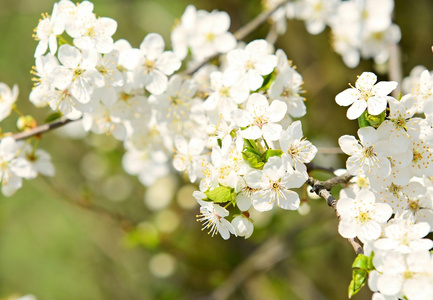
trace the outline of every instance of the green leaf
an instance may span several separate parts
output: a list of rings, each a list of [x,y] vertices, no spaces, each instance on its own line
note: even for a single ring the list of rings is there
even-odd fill
[[[63,116],[63,114],[59,112],[55,112],[51,114],[45,119],[45,123],[50,123],[59,119]]]
[[[352,280],[350,283],[348,290],[348,297],[350,298],[354,295],[358,293],[365,284],[367,281],[367,276],[368,272],[366,270],[362,269],[354,269],[352,273]]]
[[[354,261],[352,265],[352,268],[357,268],[366,270],[368,269],[368,265],[369,257],[363,254],[358,254]]]
[[[374,252],[372,252],[370,256],[368,258],[368,263],[367,270],[370,271],[375,270],[375,268],[373,264]]]
[[[386,112],[385,111],[378,115],[371,115],[367,114],[367,117],[366,117],[368,121],[373,127],[378,128],[380,125],[385,119]]]
[[[279,149],[275,150],[271,149],[269,149],[265,151],[265,152],[262,156],[263,161],[266,162],[267,162],[270,157],[276,156],[281,157],[281,156],[283,153],[283,151]]]
[[[360,128],[371,126],[372,125],[368,122],[367,117],[368,113],[366,112],[364,112],[358,119],[358,123]]]
[[[397,97],[397,100],[400,101],[402,97],[402,93],[400,91]]]
[[[205,192],[205,193],[209,200],[210,200],[215,203],[219,203],[232,202],[232,204],[235,200],[236,196],[234,189],[226,186],[220,186],[212,190],[208,191]]]
[[[257,144],[254,140],[250,140],[246,139],[244,141],[244,149],[248,149],[251,152],[253,152],[258,155],[262,155],[261,154],[260,150]]]
[[[275,72],[273,72],[270,74],[262,77],[264,78],[262,86],[255,91],[253,92],[257,92],[264,91],[268,90],[270,86],[274,80],[276,76]]]
[[[242,156],[244,160],[248,162],[249,165],[253,168],[258,169],[262,169],[264,165],[264,163],[262,159],[260,154],[255,153],[255,149],[251,149],[247,148],[249,149],[244,149],[243,153],[242,151]]]

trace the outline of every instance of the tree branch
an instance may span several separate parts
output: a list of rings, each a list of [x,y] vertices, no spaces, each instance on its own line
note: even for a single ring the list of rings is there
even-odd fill
[[[39,126],[32,129],[17,133],[6,133],[5,132],[4,137],[12,137],[16,140],[21,140],[29,138],[33,136],[38,136],[42,134],[52,130],[58,128],[75,121],[79,120],[81,119],[73,120],[68,119],[64,118],[62,118],[59,120],[48,124],[44,124]]]
[[[57,183],[55,183],[51,180],[45,177],[41,177],[43,178],[47,188],[56,193],[61,200],[65,201],[69,204],[94,213],[105,217],[119,224],[120,228],[125,232],[131,232],[135,227],[137,223],[129,218],[117,212],[112,211],[104,207],[95,204],[87,200],[83,197],[72,197],[71,192],[64,189]]]
[[[285,0],[280,3],[276,6],[270,10],[261,13],[255,18],[235,32],[234,35],[237,41],[240,41],[250,34],[260,26],[265,23],[272,14],[281,7],[292,0]],[[218,57],[219,57],[219,53],[209,57],[201,62],[195,65],[185,71],[185,75],[192,75],[202,67],[208,62]]]
[[[389,59],[389,76],[390,80],[398,82],[399,84],[396,89],[392,91],[392,96],[396,98],[397,98],[399,94],[401,91],[402,73],[401,58],[401,53],[399,45],[395,44],[389,46],[389,50],[390,54]]]
[[[338,219],[341,220],[341,216],[338,213],[336,208],[337,200],[331,195],[330,190],[335,186],[339,184],[347,184],[353,176],[347,173],[341,176],[338,176],[323,182],[310,177],[308,179],[306,183],[312,187],[312,191],[327,201],[327,204],[333,208],[336,214]],[[355,238],[349,238],[348,240],[354,250],[356,254],[363,254],[363,248]]]

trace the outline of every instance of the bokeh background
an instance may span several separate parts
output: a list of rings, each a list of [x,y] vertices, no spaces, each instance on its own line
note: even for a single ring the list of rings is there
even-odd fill
[[[249,239],[235,238],[225,241],[202,232],[200,224],[195,219],[199,209],[191,195],[195,187],[174,175],[161,180],[152,189],[144,189],[135,177],[128,176],[121,168],[122,146],[111,137],[91,135],[78,139],[65,138],[63,133],[50,132],[40,142],[40,146],[52,154],[58,175],[52,179],[41,178],[23,183],[25,187],[10,198],[0,197],[0,299],[32,293],[40,300],[115,299],[263,299],[346,299],[354,253],[347,241],[338,235],[335,213],[321,200],[307,200],[311,206],[311,213],[301,217],[297,212],[277,211],[256,216],[254,235]],[[290,21],[286,35],[278,37],[276,48],[283,48],[304,78],[308,113],[303,120],[304,134],[318,146],[336,146],[339,135],[356,133],[357,123],[346,119],[346,109],[335,104],[334,97],[364,71],[376,71],[372,61],[364,61],[355,69],[348,69],[331,49],[328,30],[316,36],[309,35],[301,21]],[[125,38],[136,48],[147,33],[158,32],[169,42],[170,31],[176,19],[180,17],[188,3],[209,11],[215,9],[227,11],[232,19],[232,33],[261,12],[260,0],[194,0],[148,0],[94,0],[96,15],[111,17],[119,23],[115,39]],[[35,109],[27,99],[32,86],[30,70],[34,63],[33,54],[37,44],[31,37],[42,12],[51,13],[53,0],[0,0],[0,81],[12,86],[16,82],[20,87],[19,108],[42,121],[51,113],[48,109]],[[397,0],[395,7],[395,21],[401,28],[402,67],[406,77],[415,65],[421,64],[433,70],[432,0],[407,1]],[[344,167],[344,155],[317,155],[316,163]],[[124,222],[116,222],[117,214],[121,214],[140,224],[133,230]],[[264,25],[246,40],[263,38],[269,29],[269,25]],[[14,131],[14,120],[1,123],[3,131]],[[371,293],[365,288],[355,299],[370,299]],[[102,207],[114,213],[111,217],[104,211],[95,207]]]

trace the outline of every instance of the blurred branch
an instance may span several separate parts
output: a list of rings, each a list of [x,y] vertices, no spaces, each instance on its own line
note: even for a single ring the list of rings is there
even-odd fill
[[[306,183],[312,187],[312,191],[327,201],[328,205],[332,207],[336,214],[338,219],[341,220],[341,216],[338,213],[336,208],[337,200],[331,195],[330,190],[335,186],[339,184],[347,184],[353,176],[347,173],[346,174],[332,178],[326,181],[320,181],[315,179],[310,176]],[[349,238],[348,240],[354,250],[356,254],[363,254],[363,250],[362,247],[355,238]]]
[[[278,37],[277,27],[276,23],[272,23],[271,27],[266,37],[266,40],[269,44],[274,45]]]
[[[237,41],[241,41],[254,31],[260,26],[265,23],[272,14],[277,10],[292,0],[284,0],[272,9],[265,11],[260,14],[255,18],[235,32],[234,35]],[[185,73],[187,75],[192,75],[202,67],[208,62],[218,57],[221,54],[216,54],[211,56],[199,63],[186,70]]]
[[[344,152],[340,149],[342,148],[336,147],[322,147],[318,148],[318,154],[344,154]]]
[[[293,241],[300,232],[310,225],[317,222],[325,216],[322,214],[318,214],[314,215],[310,215],[309,222],[299,222],[293,227],[283,236],[275,236],[268,239],[250,255],[237,266],[218,288],[214,290],[210,297],[202,298],[208,300],[218,300],[231,299],[230,297],[243,282],[258,272],[265,272],[282,261],[292,256],[293,250]]]
[[[389,61],[389,77],[391,81],[395,81],[399,83],[399,84],[396,89],[392,92],[392,96],[396,98],[397,98],[400,92],[401,92],[402,74],[401,55],[401,51],[399,45],[395,44],[391,44],[389,50],[390,54]]]
[[[57,183],[45,177],[41,177],[43,178],[47,188],[56,193],[58,199],[65,201],[69,204],[94,213],[105,217],[119,224],[121,229],[125,232],[131,232],[135,228],[137,223],[130,219],[128,217],[117,212],[111,211],[104,207],[95,204],[90,201],[84,197],[73,197],[70,192],[63,188]]]
[[[67,124],[82,119],[72,120],[64,118],[62,118],[59,120],[48,124],[44,124],[39,126],[32,129],[17,133],[6,133],[5,132],[4,137],[12,137],[16,140],[20,140],[29,138],[34,136],[38,136],[42,134],[52,130],[63,126]]]

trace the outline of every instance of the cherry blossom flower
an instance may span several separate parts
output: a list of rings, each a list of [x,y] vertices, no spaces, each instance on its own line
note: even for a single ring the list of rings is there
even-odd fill
[[[18,95],[18,86],[16,85],[13,86],[12,90],[4,83],[0,82],[0,121],[4,120],[5,118],[9,116],[12,110],[12,107],[17,99]]]
[[[204,149],[204,141],[196,138],[192,138],[188,143],[183,136],[178,135],[175,139],[176,153],[174,156],[173,163],[174,168],[178,171],[184,171],[188,175],[191,182],[195,182],[198,176],[202,172],[201,168],[203,160],[205,160],[205,156],[201,155]]]
[[[339,138],[339,144],[344,153],[348,154],[350,156],[346,163],[346,168],[351,175],[365,175],[369,177],[375,176],[384,178],[389,175],[391,170],[390,162],[387,157],[389,149],[389,144],[379,135],[378,131],[371,127],[365,127],[358,130],[358,135],[360,138],[360,143],[352,136],[345,135]]]
[[[249,127],[241,131],[242,138],[251,139],[259,139],[262,135],[264,139],[275,141],[279,139],[282,128],[281,125],[277,124],[285,115],[287,108],[286,104],[284,102],[277,100],[272,101],[270,106],[265,96],[255,93],[250,96],[246,106],[246,110],[238,110],[234,112],[233,117],[236,124],[241,127]]]
[[[46,56],[38,56],[35,61],[35,67],[30,72],[40,78],[33,78],[34,86],[29,96],[29,100],[37,107],[43,107],[48,105],[48,100],[47,94],[51,93],[53,88],[52,86],[53,84],[52,72],[53,72],[55,68],[59,66],[59,63],[56,57],[49,52]],[[56,108],[53,109],[56,110]]]
[[[22,178],[26,178],[28,179],[32,177],[32,171],[30,163],[24,158],[19,156],[19,152],[23,144],[18,143],[11,137],[7,137],[0,140],[0,174],[1,190],[4,196],[10,196],[14,194],[22,185]]]
[[[75,46],[83,50],[89,50],[94,49],[100,53],[108,53],[112,51],[113,47],[113,42],[112,35],[116,32],[117,28],[117,23],[115,20],[106,17],[98,18],[93,14],[86,14],[80,18],[80,25],[70,28],[68,32],[70,36],[74,38],[73,42]]]
[[[246,239],[250,237],[254,231],[254,227],[252,221],[249,217],[249,214],[246,212],[239,215],[234,218],[233,219],[231,223],[233,226],[235,230],[237,236],[242,236]]]
[[[197,200],[200,205],[200,213],[197,217],[197,221],[203,222],[202,226],[203,226],[202,230],[209,230],[209,234],[213,236],[218,232],[222,237],[222,238],[226,240],[230,237],[230,233],[236,236],[236,231],[232,224],[225,219],[229,214],[227,210],[219,205],[211,202],[203,201],[206,197],[205,193],[198,192],[194,192],[194,196]]]
[[[284,162],[285,161],[292,167],[299,171],[306,173],[306,168],[305,163],[309,163],[315,156],[317,152],[317,148],[310,142],[303,138],[302,126],[300,121],[295,121],[284,131],[281,134],[280,140],[281,150],[284,152],[282,156]]]
[[[58,57],[60,62],[63,65],[54,69],[54,86],[60,90],[64,90],[70,86],[70,92],[80,103],[88,103],[95,88],[104,86],[105,82],[104,78],[96,69],[98,57],[96,52],[90,51],[81,52],[75,47],[68,45],[62,45],[59,49]]]
[[[258,191],[252,195],[253,205],[256,210],[261,212],[271,210],[275,203],[284,210],[298,210],[300,202],[299,196],[296,192],[289,190],[292,188],[298,188],[304,184],[307,178],[300,172],[290,169],[286,169],[280,157],[271,157],[265,165],[262,170],[257,170],[249,173],[244,177],[248,185],[253,188],[258,189]]]
[[[263,75],[267,75],[271,73],[277,64],[277,57],[269,52],[270,46],[265,40],[256,40],[251,42],[243,49],[234,49],[227,53],[228,69],[227,73],[231,75],[230,80],[234,83],[244,79],[247,85],[251,91],[254,91],[261,87],[263,83]]]
[[[57,36],[62,34],[64,31],[64,21],[61,19],[65,16],[59,15],[59,10],[58,5],[59,4],[55,3],[53,9],[52,16],[47,15],[43,15],[43,18],[39,21],[38,25],[35,30],[34,38],[39,41],[34,54],[35,58],[44,54],[48,48],[53,56],[57,50]]]
[[[165,43],[162,37],[156,33],[149,33],[144,39],[140,45],[140,49],[132,49],[128,51],[127,58],[125,61],[125,66],[126,68],[134,71],[134,80],[136,88],[144,87],[153,94],[158,95],[162,94],[167,89],[168,81],[167,76],[173,74],[173,72],[179,69],[181,65],[180,61],[174,53],[170,51],[164,51]]]
[[[357,194],[355,199],[345,198],[340,199],[337,203],[337,210],[341,218],[338,229],[339,233],[346,238],[354,238],[357,236],[362,239],[373,240],[379,238],[381,231],[381,224],[385,223],[392,216],[392,208],[388,205],[384,203],[377,203],[375,196],[371,191],[363,190]]]
[[[237,42],[234,36],[228,31],[230,26],[230,17],[226,12],[218,11],[213,11],[205,16],[200,14],[194,29],[194,34],[192,35],[190,43],[192,51],[196,60],[200,61],[217,53],[226,53],[236,47]]]
[[[377,79],[376,75],[370,72],[363,72],[356,82],[355,87],[350,88],[338,94],[335,99],[340,106],[347,106],[351,105],[347,112],[347,117],[352,120],[358,118],[367,108],[370,115],[378,115],[386,109],[388,98],[388,94],[397,87],[397,82],[390,81],[379,82],[376,84]]]
[[[415,224],[411,223],[406,220],[402,220],[398,219],[399,222],[396,222],[385,227],[385,237],[375,241],[374,246],[381,250],[393,250],[402,253],[407,254],[412,252],[430,250],[433,246],[433,241],[424,237],[430,232],[430,227],[428,223],[422,222]]]

